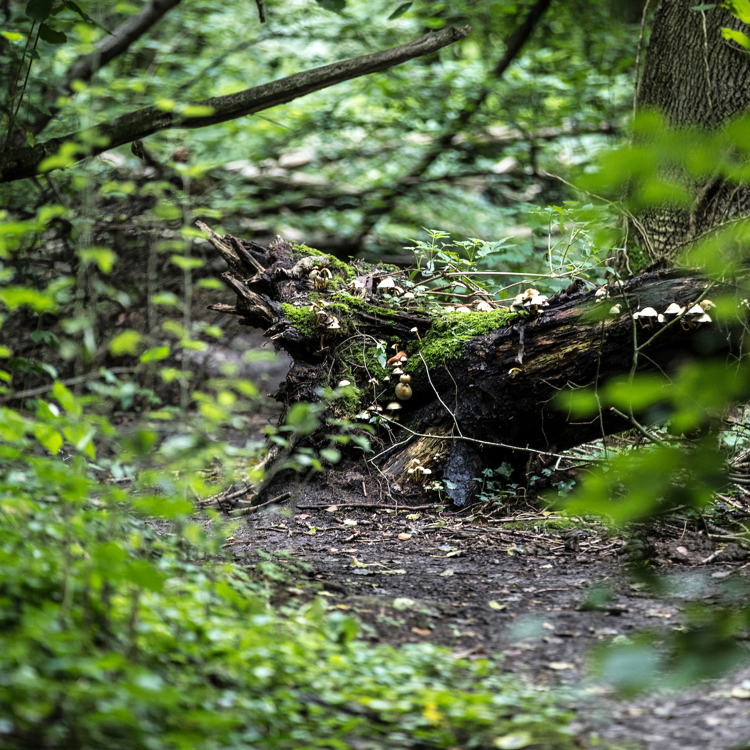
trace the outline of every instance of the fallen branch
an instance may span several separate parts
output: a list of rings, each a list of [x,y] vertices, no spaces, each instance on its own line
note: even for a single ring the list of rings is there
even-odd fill
[[[78,161],[145,137],[154,133],[174,128],[200,128],[232,120],[262,111],[347,80],[387,69],[417,57],[432,53],[468,35],[469,27],[459,29],[451,27],[424,36],[414,41],[386,50],[341,61],[298,73],[285,78],[229,95],[187,103],[187,114],[179,112],[185,108],[178,105],[172,112],[154,106],[132,112],[105,123],[69,135],[51,139],[35,146],[9,150],[0,154],[0,182],[9,182],[33,176],[38,173],[69,166],[72,160]],[[65,159],[49,159],[57,155],[64,144],[73,144],[76,150]],[[191,110],[203,110],[202,114],[189,114]]]

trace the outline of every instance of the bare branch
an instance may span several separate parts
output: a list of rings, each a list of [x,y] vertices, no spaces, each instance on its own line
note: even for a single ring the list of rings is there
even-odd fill
[[[41,171],[50,171],[65,165],[52,163],[40,171],[40,166],[44,160],[57,154],[61,146],[66,143],[76,144],[76,151],[72,158],[80,160],[161,131],[173,128],[200,128],[246,116],[290,101],[313,92],[353,78],[384,70],[425,54],[430,54],[468,35],[469,27],[459,29],[450,27],[388,50],[345,60],[292,75],[283,79],[225,96],[190,103],[189,106],[210,108],[211,114],[188,116],[151,107],[126,114],[110,122],[66,136],[52,139],[36,146],[17,149],[0,154],[0,182],[9,182],[32,176]]]

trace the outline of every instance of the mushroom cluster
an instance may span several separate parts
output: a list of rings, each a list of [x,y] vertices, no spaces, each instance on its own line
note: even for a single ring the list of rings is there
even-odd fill
[[[320,349],[316,354],[321,357],[327,351],[324,347],[324,341],[326,332],[340,330],[341,326],[337,317],[328,313],[324,308],[331,304],[323,300],[313,301],[310,307],[310,311],[314,314],[316,324],[321,328],[324,329],[321,333],[320,344]]]
[[[378,284],[376,288],[379,291],[392,296],[401,296],[405,294],[405,290],[397,284],[393,278],[389,277],[384,277]]]
[[[332,276],[331,272],[327,267],[320,268],[314,267],[309,274],[309,279],[313,281],[314,289],[317,291],[325,291]]]
[[[424,475],[429,475],[433,472],[428,468],[422,467],[420,459],[415,458],[410,461],[409,466],[407,470],[407,474],[411,475],[415,473],[415,472],[419,472]]]
[[[541,309],[549,306],[548,298],[537,290],[532,288],[529,288],[515,297],[510,307],[511,311],[517,312],[524,310],[532,313],[536,313]]]
[[[644,328],[652,329],[656,324],[665,324],[679,318],[680,324],[684,331],[695,330],[703,324],[711,323],[712,319],[707,311],[717,306],[710,300],[706,299],[689,307],[681,306],[673,302],[660,314],[652,307],[647,307],[637,311],[633,314],[633,318]],[[615,313],[613,307],[610,311],[611,314],[619,314],[620,310]]]

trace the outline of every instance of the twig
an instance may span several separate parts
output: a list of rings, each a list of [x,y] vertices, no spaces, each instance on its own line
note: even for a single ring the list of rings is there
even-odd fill
[[[333,503],[337,509],[346,507],[351,508],[381,509],[400,510],[421,510],[436,509],[441,504],[434,504],[415,506],[393,505],[386,505],[375,503],[363,503],[354,502],[350,503]],[[298,510],[326,510],[329,506],[317,504],[299,504],[296,506]]]
[[[229,516],[235,518],[250,515],[265,507],[276,503],[280,503],[287,499],[291,496],[291,492],[286,492],[261,504],[245,508],[232,511],[228,513]]]

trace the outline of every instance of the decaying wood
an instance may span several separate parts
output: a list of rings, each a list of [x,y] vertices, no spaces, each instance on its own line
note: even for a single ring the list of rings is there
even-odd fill
[[[328,265],[329,259],[301,259],[291,244],[278,237],[267,249],[232,237],[220,237],[202,224],[210,242],[223,255],[231,269],[221,276],[237,298],[235,308],[220,302],[211,309],[238,315],[242,324],[262,328],[275,345],[286,350],[295,362],[276,397],[288,407],[298,401],[320,401],[320,383],[333,383],[354,340],[363,348],[373,348],[379,340],[399,343],[419,365],[411,374],[412,397],[402,403],[399,421],[383,419],[374,442],[376,457],[369,459],[390,483],[425,485],[436,479],[450,480],[449,497],[461,505],[474,494],[482,470],[506,462],[522,468],[531,456],[546,461],[577,445],[633,427],[632,421],[607,408],[595,418],[575,419],[561,409],[555,398],[559,392],[603,382],[632,369],[635,347],[645,345],[638,359],[638,369],[672,370],[688,356],[708,356],[730,346],[729,332],[715,324],[685,330],[680,324],[641,329],[626,312],[649,306],[662,310],[669,304],[690,305],[705,294],[710,282],[698,274],[665,270],[646,274],[626,282],[603,303],[596,304],[594,292],[571,287],[571,292],[556,295],[547,309],[468,340],[461,356],[425,366],[419,349],[432,326],[441,325],[441,316],[418,306],[413,309],[389,306],[377,289],[377,282],[386,276],[399,277],[393,270],[353,262],[363,303],[352,308],[346,332],[322,328],[305,334],[286,316],[283,304],[309,308],[314,285],[307,275],[313,265]],[[372,375],[365,364],[347,362],[362,393],[376,394],[381,405],[393,399],[393,383],[368,384]],[[334,284],[318,292],[321,300],[337,301]],[[603,314],[618,301],[626,313],[616,316]],[[729,287],[713,286],[711,296],[727,293]],[[333,264],[334,279],[343,270]],[[329,407],[336,414],[336,401]]]

